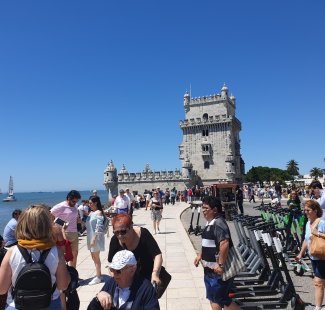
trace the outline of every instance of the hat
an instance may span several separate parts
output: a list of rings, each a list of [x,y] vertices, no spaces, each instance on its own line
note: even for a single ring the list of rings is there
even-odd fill
[[[126,188],[126,191],[130,189],[128,188]]]
[[[125,192],[124,189],[120,189],[119,192],[122,193],[120,192]]]
[[[131,251],[125,250],[120,250],[122,251],[118,251],[113,257],[112,261],[109,265],[109,267],[116,270],[120,270],[126,266],[129,265],[136,265],[137,263],[137,262],[134,255]]]
[[[97,190],[95,189],[91,192],[96,193],[97,193]]]
[[[157,185],[156,189],[160,189],[159,185],[158,187]]]

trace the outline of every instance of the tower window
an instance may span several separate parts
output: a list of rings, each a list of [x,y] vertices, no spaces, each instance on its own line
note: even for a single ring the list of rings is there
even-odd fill
[[[208,120],[208,115],[209,114],[205,113],[203,115],[203,120]]]
[[[209,130],[207,129],[203,129],[202,132],[202,136],[209,136]]]
[[[209,169],[210,168],[210,164],[209,161],[205,161],[204,164],[204,169]]]
[[[209,151],[209,145],[202,145],[202,151]]]

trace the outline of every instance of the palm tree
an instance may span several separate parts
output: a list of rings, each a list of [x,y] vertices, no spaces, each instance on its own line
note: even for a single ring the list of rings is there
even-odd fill
[[[288,172],[292,177],[295,176],[299,175],[299,169],[298,164],[299,166],[298,162],[297,162],[294,159],[290,160],[287,164],[287,170]]]
[[[310,176],[313,177],[315,178],[313,179],[318,179],[318,177],[322,177],[323,175],[323,170],[319,168],[315,167],[311,169],[310,172]]]

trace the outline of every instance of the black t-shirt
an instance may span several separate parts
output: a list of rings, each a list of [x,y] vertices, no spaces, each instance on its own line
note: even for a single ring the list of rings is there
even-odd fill
[[[160,249],[156,241],[150,233],[146,228],[141,227],[141,233],[139,243],[137,247],[132,251],[135,256],[137,263],[138,270],[140,274],[149,280],[151,280],[151,278],[155,256],[161,254]],[[127,248],[120,245],[118,238],[115,235],[111,238],[109,251],[108,256],[108,262],[112,261],[114,255],[119,251]]]

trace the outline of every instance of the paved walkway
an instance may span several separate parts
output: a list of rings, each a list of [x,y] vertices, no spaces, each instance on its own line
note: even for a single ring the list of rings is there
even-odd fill
[[[163,264],[168,272],[172,275],[172,279],[167,290],[164,295],[159,301],[161,309],[175,310],[176,309],[199,310],[211,309],[209,304],[205,297],[205,291],[203,279],[203,269],[200,265],[197,269],[193,264],[196,253],[192,244],[180,220],[180,214],[189,206],[184,203],[178,203],[174,206],[170,205],[164,208],[163,215],[163,219],[160,225],[161,234],[155,236],[163,255]],[[86,245],[86,237],[81,237],[77,268],[79,272],[79,277],[83,280],[78,290],[81,305],[80,310],[86,310],[90,301],[101,288],[103,283],[92,286],[86,284],[95,276],[95,267]],[[145,227],[152,232],[152,223],[150,217],[150,211],[141,210],[135,210],[133,220],[135,225]],[[106,251],[101,253],[102,271],[103,275],[107,275],[107,257],[110,239],[109,236],[106,240]],[[112,231],[110,227],[110,235]]]

